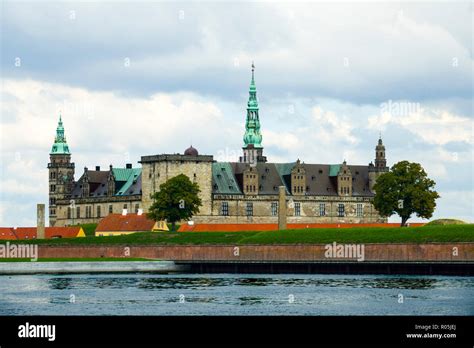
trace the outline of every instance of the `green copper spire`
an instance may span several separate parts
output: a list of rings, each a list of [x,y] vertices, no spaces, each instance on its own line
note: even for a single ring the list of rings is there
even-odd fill
[[[55,140],[51,150],[51,155],[56,154],[70,154],[69,150],[64,133],[64,129],[61,114],[60,116],[57,128]]]
[[[249,91],[249,98],[247,106],[246,130],[243,138],[245,146],[252,145],[256,148],[262,148],[261,141],[262,143],[262,136],[260,132],[259,110],[257,98],[256,93],[256,87],[255,83],[254,74],[255,67],[252,61],[252,76]]]

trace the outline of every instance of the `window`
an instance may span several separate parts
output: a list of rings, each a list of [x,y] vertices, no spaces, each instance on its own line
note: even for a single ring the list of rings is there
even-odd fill
[[[278,203],[276,202],[272,202],[271,205],[271,214],[272,216],[276,216],[278,213]]]
[[[229,214],[229,209],[228,202],[222,202],[221,205],[221,215],[224,216],[228,216]]]
[[[81,217],[80,214],[80,208],[79,205],[76,209],[76,218],[80,218]]]
[[[138,213],[139,208],[139,204],[135,204],[135,213]]]
[[[357,217],[363,217],[363,207],[362,203],[357,203],[356,208],[356,213]]]
[[[345,213],[344,204],[340,203],[339,205],[338,203],[338,217],[344,217],[345,215]]]
[[[128,205],[126,204],[124,204],[123,207],[123,209],[128,209]]]
[[[295,216],[300,216],[301,214],[301,203],[297,202],[295,204],[295,211],[294,209]]]
[[[249,216],[253,216],[253,203],[249,202],[248,202],[246,206],[246,215]]]
[[[67,210],[67,218],[70,219],[71,219],[71,207],[68,207]]]
[[[325,203],[320,203],[319,206],[319,215],[321,216],[325,216],[326,214]]]
[[[97,217],[100,218],[101,216],[101,206],[97,206],[96,210],[97,212]]]
[[[113,205],[111,204],[109,204],[109,214],[112,214],[113,212]]]

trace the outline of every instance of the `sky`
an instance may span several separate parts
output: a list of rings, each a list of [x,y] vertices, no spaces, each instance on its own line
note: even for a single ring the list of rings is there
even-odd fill
[[[124,167],[127,162],[137,166],[141,156],[164,153],[182,153],[191,143],[202,154],[211,154],[219,161],[237,161],[242,149],[251,65],[254,61],[264,152],[270,162],[289,162],[298,159],[307,163],[330,163],[367,164],[375,159],[374,149],[380,133],[386,148],[388,166],[404,160],[420,163],[435,182],[440,196],[433,218],[457,218],[474,223],[473,154],[473,5],[469,2],[426,1],[422,2],[311,2],[147,1],[143,2],[85,1],[27,2],[1,1],[0,73],[1,79],[0,156],[0,226],[34,226],[36,217],[36,203],[48,203],[47,165],[60,112],[78,180],[85,167]]]

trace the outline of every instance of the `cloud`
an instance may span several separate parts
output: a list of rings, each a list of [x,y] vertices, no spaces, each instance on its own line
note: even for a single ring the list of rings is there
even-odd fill
[[[445,110],[431,109],[422,109],[418,106],[413,107],[409,106],[403,107],[403,105],[412,103],[403,101],[395,102],[390,101],[390,107],[397,110],[393,113],[390,111],[383,111],[387,106],[382,107],[382,113],[377,115],[370,116],[368,120],[368,128],[373,129],[386,129],[393,125],[398,125],[406,129],[419,138],[428,143],[438,145],[445,145],[451,142],[464,142],[468,144],[473,144],[473,131],[472,133],[473,120],[467,117],[461,117],[453,114]],[[409,112],[400,114],[398,110],[407,109]]]
[[[404,159],[421,163],[446,197],[453,192],[470,191],[473,173],[472,48],[471,8],[469,2],[443,3],[345,3],[309,2],[205,3],[183,2],[108,3],[88,2],[24,3],[7,2],[2,6],[0,63],[2,73],[0,197],[3,211],[0,224],[13,224],[35,215],[35,202],[47,202],[46,165],[58,117],[61,110],[78,177],[84,166],[122,166],[128,162],[136,163],[142,155],[181,152],[192,143],[202,153],[213,154],[224,160],[236,161],[241,152],[251,61],[256,63],[256,77],[265,154],[270,161],[290,162],[299,158],[307,163],[339,163],[345,159],[351,164],[365,164],[373,160],[378,133],[382,131],[390,165]],[[441,199],[438,210],[443,215],[457,214],[457,208]]]
[[[2,48],[2,67],[5,75],[11,78],[31,78],[99,90],[115,90],[127,94],[146,96],[161,92],[172,93],[184,90],[230,100],[241,91],[248,79],[242,79],[242,69],[248,69],[252,60],[256,60],[258,75],[269,95],[279,98],[288,93],[301,96],[334,98],[359,103],[375,103],[383,100],[410,98],[421,100],[454,97],[471,98],[472,62],[468,2],[403,4],[377,3],[245,3],[160,3],[147,2],[139,5],[123,3],[82,3],[26,4],[9,2],[4,5]],[[21,67],[14,66],[16,56],[22,59]],[[455,20],[446,21],[446,13]]]

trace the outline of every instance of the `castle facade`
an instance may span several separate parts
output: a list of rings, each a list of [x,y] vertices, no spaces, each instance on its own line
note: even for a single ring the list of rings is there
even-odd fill
[[[108,214],[114,213],[147,211],[152,203],[152,195],[159,190],[160,185],[176,175],[184,174],[199,185],[202,204],[199,213],[192,219],[197,223],[278,223],[279,186],[285,186],[288,200],[287,209],[287,223],[373,223],[386,222],[386,218],[381,217],[373,206],[372,202],[374,195],[373,187],[379,175],[387,171],[385,148],[380,137],[375,148],[375,161],[365,165],[351,165],[344,162],[336,164],[308,164],[298,160],[288,163],[270,163],[263,154],[262,136],[253,64],[249,94],[242,156],[235,162],[216,162],[212,155],[202,155],[192,146],[180,154],[163,154],[142,156],[137,169],[128,163],[124,168],[110,166],[106,171],[97,166],[92,170],[85,168],[79,179],[75,181],[75,165],[71,161],[71,155],[65,136],[62,118],[60,117],[53,146],[50,153],[49,174],[49,221],[51,226],[64,226],[86,223],[96,223]]]

